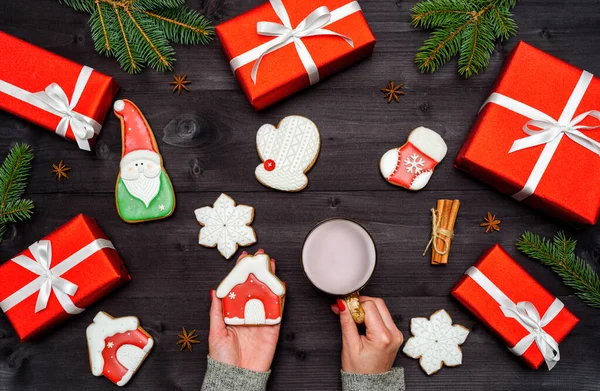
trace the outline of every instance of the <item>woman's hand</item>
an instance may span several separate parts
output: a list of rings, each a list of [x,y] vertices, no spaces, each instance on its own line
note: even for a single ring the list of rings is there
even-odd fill
[[[224,323],[221,300],[216,297],[215,291],[211,290],[211,298],[209,344],[209,354],[212,359],[227,364],[254,371],[266,372],[270,369],[278,340],[280,329],[280,324],[269,326],[229,326]],[[275,260],[271,258],[271,271],[275,274]],[[238,262],[248,254],[244,251],[237,261]],[[263,254],[264,250],[260,249],[255,254]]]
[[[370,374],[376,374],[388,372],[392,367],[398,351],[403,342],[403,335],[396,326],[387,307],[382,299],[364,296],[360,296],[360,301],[365,313],[366,336],[360,335],[353,319],[343,300],[338,300],[338,304],[331,306],[332,311],[340,316],[342,335],[342,370],[347,373]]]

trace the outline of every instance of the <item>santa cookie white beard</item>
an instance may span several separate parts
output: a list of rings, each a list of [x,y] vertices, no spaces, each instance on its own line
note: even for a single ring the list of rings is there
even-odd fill
[[[115,193],[117,208],[120,217],[125,221],[131,223],[160,219],[170,216],[174,212],[175,204],[175,198],[172,185],[163,164],[153,132],[137,106],[128,100],[117,100],[114,105],[115,114],[120,118],[123,144],[123,151]]]
[[[441,136],[432,130],[424,127],[420,127],[413,130],[409,135],[407,142],[399,148],[395,148],[388,151],[381,157],[379,166],[382,176],[391,184],[415,191],[421,189],[426,186],[430,179],[437,164],[442,161],[447,152],[447,147]]]
[[[269,124],[265,124],[258,130],[256,140],[259,157],[264,162],[256,167],[255,176],[260,183],[268,187],[283,191],[295,192],[304,189],[308,183],[305,173],[309,171],[316,160],[320,149],[320,136],[316,125],[310,120],[304,117],[294,115],[286,117],[280,122],[277,128]]]

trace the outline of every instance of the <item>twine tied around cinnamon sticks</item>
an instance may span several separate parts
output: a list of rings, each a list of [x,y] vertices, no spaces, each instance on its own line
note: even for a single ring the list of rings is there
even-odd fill
[[[460,204],[460,200],[438,200],[436,209],[431,208],[432,218],[432,226],[431,237],[423,253],[424,257],[430,247],[433,247],[431,261],[432,264],[447,264],[451,242],[454,236],[453,231]]]

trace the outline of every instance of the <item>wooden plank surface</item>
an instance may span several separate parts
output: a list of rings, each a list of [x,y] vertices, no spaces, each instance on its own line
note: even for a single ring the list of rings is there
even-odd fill
[[[549,236],[561,228],[581,240],[577,251],[598,271],[600,255],[599,226],[576,230],[545,217],[455,170],[451,164],[506,55],[520,39],[599,75],[600,3],[593,0],[524,1],[513,10],[519,27],[518,36],[498,45],[485,72],[466,80],[456,75],[456,60],[433,74],[420,74],[413,64],[414,54],[428,33],[410,28],[410,9],[416,1],[362,0],[361,5],[378,41],[373,57],[261,113],[254,112],[234,80],[217,41],[207,46],[177,47],[176,73],[188,73],[193,92],[180,95],[170,94],[171,75],[148,70],[136,76],[123,73],[114,60],[95,54],[85,14],[77,13],[53,0],[24,0],[0,5],[0,29],[115,77],[121,86],[120,97],[131,99],[142,109],[154,130],[177,194],[177,211],[165,221],[131,226],[119,220],[114,204],[114,185],[121,153],[119,120],[110,113],[94,153],[79,152],[76,146],[13,116],[0,112],[0,155],[4,156],[13,142],[24,141],[34,146],[36,157],[27,195],[37,204],[34,220],[11,227],[0,249],[0,261],[5,261],[79,212],[93,216],[114,242],[132,274],[133,281],[38,341],[20,345],[6,317],[0,314],[0,390],[98,390],[111,388],[109,381],[92,377],[88,368],[85,329],[99,309],[117,316],[136,315],[156,340],[156,348],[127,388],[134,390],[195,390],[201,385],[206,364],[209,294],[233,265],[214,250],[197,245],[198,225],[193,214],[195,208],[212,204],[221,191],[256,208],[254,227],[259,241],[249,251],[262,247],[278,260],[278,273],[288,286],[285,316],[269,390],[339,390],[340,333],[337,319],[328,309],[334,298],[320,293],[309,284],[301,271],[299,256],[303,237],[317,221],[334,216],[350,217],[363,223],[375,237],[379,255],[376,274],[364,294],[384,297],[401,331],[409,338],[409,320],[445,307],[456,321],[472,330],[464,346],[464,364],[427,377],[415,361],[399,353],[395,364],[405,367],[407,387],[412,390],[515,390],[519,389],[600,390],[600,350],[592,348],[600,342],[600,312],[584,305],[551,271],[518,253],[513,244],[525,229]],[[528,271],[581,318],[581,322],[560,346],[562,359],[553,371],[528,369],[501,344],[481,323],[447,293],[482,251],[499,241]],[[322,139],[321,155],[309,175],[309,187],[299,194],[283,194],[263,187],[254,179],[253,170],[259,162],[255,148],[255,132],[262,123],[277,123],[284,115],[303,114],[318,124]],[[377,161],[383,152],[404,142],[410,129],[423,124],[442,134],[449,147],[447,159],[437,168],[429,186],[417,194],[388,185],[378,174]],[[429,211],[438,198],[457,198],[462,200],[450,262],[447,267],[433,267],[420,255],[429,237]],[[195,1],[187,4],[206,11],[215,21],[227,19],[260,4],[262,0]],[[198,329],[201,342],[192,353],[179,351],[176,335],[182,327]],[[386,104],[379,90],[390,78],[405,84],[400,104]],[[485,235],[478,224],[489,210],[502,219],[501,232]],[[58,183],[49,172],[51,164],[63,159],[72,168],[70,181]]]

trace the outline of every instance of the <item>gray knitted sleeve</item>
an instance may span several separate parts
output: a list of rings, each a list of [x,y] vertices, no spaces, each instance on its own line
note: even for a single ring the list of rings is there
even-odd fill
[[[373,374],[369,375],[352,373],[347,373],[341,370],[342,386],[342,391],[367,391],[371,390],[384,391],[405,391],[404,374],[403,368],[393,368],[389,371],[381,374]]]
[[[201,391],[236,391],[240,390],[249,391],[265,391],[268,379],[271,372],[260,372],[243,369],[238,367],[222,363],[214,360],[208,355],[207,369]]]

